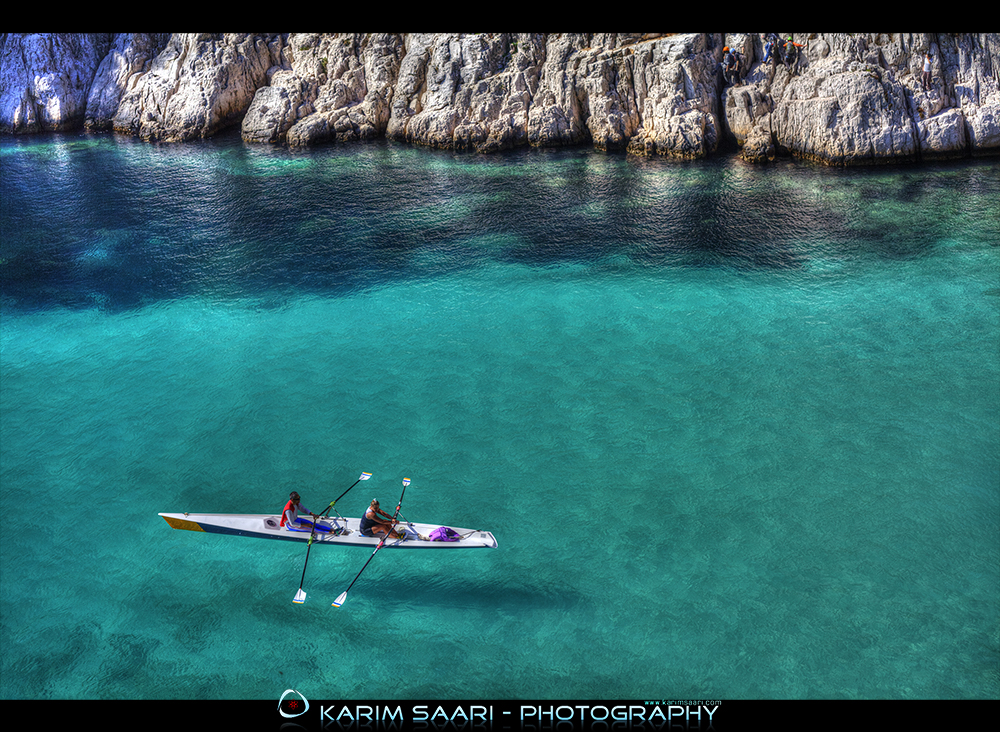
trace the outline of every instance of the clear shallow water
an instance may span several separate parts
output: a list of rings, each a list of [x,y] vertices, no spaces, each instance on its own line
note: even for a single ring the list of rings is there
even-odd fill
[[[7,520],[0,534],[1,694],[4,698],[276,698],[289,686],[314,699],[995,698],[1000,688],[1000,434],[1000,172],[994,162],[839,172],[791,163],[756,169],[731,160],[684,165],[579,150],[529,151],[480,158],[378,143],[294,153],[245,146],[230,137],[191,146],[155,146],[107,137],[0,139],[0,501]],[[493,530],[499,550],[467,553],[380,552],[339,610],[330,607],[370,554],[323,546],[309,558],[306,605],[293,605],[305,547],[173,531],[158,511],[277,512],[292,489],[319,508],[340,494],[364,470],[375,474],[336,506],[355,516],[374,495],[391,504],[407,475],[406,517]]]

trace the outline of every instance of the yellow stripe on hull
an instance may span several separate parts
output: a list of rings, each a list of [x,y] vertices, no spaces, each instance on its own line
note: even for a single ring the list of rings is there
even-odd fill
[[[165,521],[173,528],[176,529],[204,532],[204,529],[198,523],[173,517],[164,516]]]

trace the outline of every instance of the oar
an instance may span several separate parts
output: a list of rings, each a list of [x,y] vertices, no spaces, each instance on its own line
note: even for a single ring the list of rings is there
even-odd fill
[[[300,586],[293,600],[293,603],[298,604],[304,603],[306,599],[306,594],[303,589],[304,579],[308,562],[309,554],[315,536],[316,526],[316,520],[313,521],[313,526],[307,546],[307,552],[302,575],[300,582]]]
[[[306,599],[306,594],[303,588],[305,575],[312,544],[315,538],[317,522],[319,518],[313,520],[312,528],[307,546],[307,552],[299,588],[292,602],[298,604],[304,603]],[[341,498],[361,481],[369,479],[372,475],[369,473],[362,473],[358,480],[340,496],[332,502],[320,516],[324,515],[328,510],[334,506],[335,502]]]
[[[320,515],[326,515],[329,510],[334,507],[335,503],[345,496],[348,492],[360,482],[372,478],[372,473],[362,473],[358,480],[342,493],[338,498],[331,502],[327,508]]]
[[[386,540],[392,532],[392,528],[387,532],[382,538],[371,555],[347,589],[332,603],[333,607],[341,607],[347,597],[347,595],[350,590],[364,571],[375,555],[384,544]],[[394,522],[399,512],[401,507],[401,503],[405,494],[406,487],[411,481],[407,478],[403,478],[403,490],[400,499],[393,517]]]

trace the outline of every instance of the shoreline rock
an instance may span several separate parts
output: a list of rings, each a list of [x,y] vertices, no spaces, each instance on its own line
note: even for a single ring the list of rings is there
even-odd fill
[[[552,147],[589,144],[598,149],[689,160],[706,158],[734,145],[745,160],[763,163],[787,155],[838,167],[1000,154],[1000,34],[780,34],[801,44],[801,62],[795,74],[779,62],[764,63],[762,34],[456,34],[188,34],[0,34],[0,133],[20,134],[81,129],[117,132],[150,141],[179,142],[202,139],[237,125],[246,142],[296,147],[379,138],[446,149],[487,153],[520,147]],[[727,84],[719,70],[725,45],[740,51],[743,63],[738,81]],[[931,89],[924,90],[920,76],[925,51],[933,54]]]

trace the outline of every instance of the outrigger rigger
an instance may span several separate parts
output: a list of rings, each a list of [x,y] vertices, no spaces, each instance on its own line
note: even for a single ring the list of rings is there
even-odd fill
[[[280,526],[281,515],[275,514],[233,514],[159,513],[172,528],[209,533],[302,542],[308,545],[300,588],[292,602],[298,604],[304,603],[306,594],[302,588],[312,544],[373,547],[374,551],[362,571],[381,548],[443,549],[448,548],[495,548],[499,545],[493,534],[486,530],[448,527],[449,540],[434,540],[444,527],[439,524],[416,523],[400,519],[399,510],[409,479],[404,479],[402,494],[394,516],[396,535],[369,536],[362,533],[361,518],[329,517],[328,513],[341,498],[360,482],[371,477],[371,473],[362,473],[361,477],[325,509],[311,525]],[[344,592],[333,606],[339,607],[348,593]],[[360,571],[351,586],[360,578]]]

